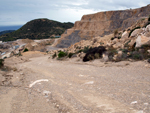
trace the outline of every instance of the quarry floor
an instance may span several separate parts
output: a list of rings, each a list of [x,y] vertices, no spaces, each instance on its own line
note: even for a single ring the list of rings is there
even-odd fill
[[[78,59],[75,58],[70,60],[62,61],[54,60],[49,58],[49,55],[44,55],[24,55],[20,57],[12,57],[5,60],[5,65],[10,66],[14,69],[9,72],[1,72],[1,76],[4,75],[2,79],[4,79],[0,86],[0,113],[149,113],[150,111],[150,65],[144,61],[133,62],[125,61],[115,63],[111,62],[105,63],[97,60],[90,62],[84,63]]]

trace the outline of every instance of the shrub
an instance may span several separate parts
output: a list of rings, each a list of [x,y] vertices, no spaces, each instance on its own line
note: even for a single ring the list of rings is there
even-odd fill
[[[130,40],[124,44],[124,47],[128,47],[129,45],[128,44],[132,41]]]
[[[111,40],[114,40],[116,38],[112,37]]]
[[[68,56],[70,58],[76,53],[69,53]]]
[[[93,48],[91,48],[89,49],[83,59],[84,62],[89,61],[95,59],[100,58],[105,51],[106,51],[105,47],[101,46]]]
[[[122,49],[122,52],[125,53],[129,52],[128,49]]]
[[[18,55],[21,56],[22,56],[21,52],[19,52]]]
[[[120,37],[117,38],[120,39],[121,39],[121,35]]]
[[[57,55],[55,51],[55,54],[52,55],[52,59],[54,59]]]
[[[4,63],[4,60],[2,59],[0,59],[0,68],[3,67]]]
[[[26,47],[23,52],[27,52],[28,50]]]
[[[67,56],[67,53],[66,53],[62,51],[60,51],[58,55],[58,58],[61,58]]]
[[[139,52],[135,51],[133,51],[133,53],[132,51],[128,57],[135,60],[143,60],[144,58],[143,54]]]
[[[112,47],[111,46],[108,50],[108,56],[110,61],[112,61],[115,54],[116,55],[118,53],[116,49]]]
[[[80,53],[84,51],[81,49],[82,50],[79,50],[75,53]]]
[[[114,55],[118,53],[116,49],[112,47],[111,46],[108,50],[108,54],[110,55]]]
[[[118,30],[116,29],[114,32],[114,37],[118,34]]]
[[[142,27],[135,27],[135,28],[131,30],[128,37],[130,37],[132,33],[135,29],[140,29]]]
[[[90,46],[85,46],[83,50],[84,53],[86,53],[90,50],[88,49],[92,49],[88,47]]]
[[[141,48],[145,50],[148,50],[150,47],[150,45],[146,44],[144,45],[142,45]]]
[[[94,59],[99,59],[100,58],[100,54],[99,53],[95,53],[94,57],[96,58]]]

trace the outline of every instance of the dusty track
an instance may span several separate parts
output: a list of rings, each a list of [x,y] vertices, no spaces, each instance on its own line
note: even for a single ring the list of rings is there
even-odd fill
[[[0,113],[62,113],[112,113],[150,113],[150,69],[145,62],[129,62],[111,63],[105,64],[98,61],[87,63],[76,63],[72,61],[59,61],[48,59],[49,55],[43,56],[32,58],[31,57],[29,61],[25,62],[18,63],[14,60],[14,65],[18,70],[12,73],[19,73],[18,78],[20,83],[14,85],[12,80],[12,84],[7,86],[0,86]],[[43,79],[48,81],[44,81],[33,83],[37,80],[41,80]],[[6,63],[10,64],[9,63],[13,59],[9,59]]]

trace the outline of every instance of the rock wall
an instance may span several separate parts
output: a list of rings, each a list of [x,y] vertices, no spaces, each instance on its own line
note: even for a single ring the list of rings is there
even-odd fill
[[[72,46],[70,45],[80,41],[81,40],[89,39],[97,36],[104,37],[102,36],[107,35],[113,33],[116,29],[119,30],[123,30],[131,26],[137,22],[139,20],[149,16],[150,14],[150,5],[147,5],[147,6],[140,8],[136,9],[124,10],[116,11],[112,11],[100,12],[95,14],[85,15],[82,17],[81,21],[76,21],[74,27],[66,31],[61,37],[60,41],[58,41],[57,47],[63,47],[61,48]],[[75,38],[78,38],[78,40],[75,40]],[[72,37],[73,38],[68,38],[68,37]],[[69,40],[71,41],[68,41]],[[70,42],[72,43],[69,43]]]

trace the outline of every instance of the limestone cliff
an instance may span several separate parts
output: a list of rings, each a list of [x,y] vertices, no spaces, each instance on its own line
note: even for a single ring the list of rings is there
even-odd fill
[[[107,35],[113,33],[116,29],[121,30],[123,30],[131,26],[141,19],[149,16],[150,14],[150,5],[148,5],[146,6],[141,8],[135,9],[126,10],[114,11],[110,11],[95,13],[97,14],[84,15],[80,21],[75,22],[75,24],[73,28],[66,30],[66,32],[62,35],[60,40],[58,42],[57,47],[63,47],[63,48],[71,46],[73,44],[82,40],[90,39],[94,37],[99,36],[104,37],[102,36]]]

